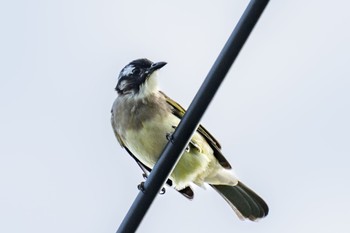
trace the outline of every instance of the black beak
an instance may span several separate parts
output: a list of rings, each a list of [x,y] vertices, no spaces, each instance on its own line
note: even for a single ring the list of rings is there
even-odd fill
[[[168,63],[164,62],[156,62],[158,63],[153,63],[149,69],[149,73],[155,72],[154,71],[159,69],[166,65]]]

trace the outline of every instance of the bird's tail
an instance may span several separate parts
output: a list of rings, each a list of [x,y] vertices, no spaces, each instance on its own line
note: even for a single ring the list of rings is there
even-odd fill
[[[267,205],[264,200],[260,197],[253,191],[242,183],[243,182],[238,182],[238,184],[234,186],[222,185],[211,185],[228,203],[236,213],[242,220],[247,218],[253,221],[257,220],[266,216],[267,216],[269,210]]]

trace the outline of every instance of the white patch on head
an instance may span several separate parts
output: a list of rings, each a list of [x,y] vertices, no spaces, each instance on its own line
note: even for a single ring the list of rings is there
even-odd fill
[[[121,73],[120,77],[125,76],[127,76],[132,73],[135,67],[133,65],[129,65],[125,67],[121,72]]]
[[[137,95],[138,98],[144,98],[154,93],[157,93],[158,91],[157,75],[157,71],[154,71],[148,79],[142,84],[141,85],[139,91]]]

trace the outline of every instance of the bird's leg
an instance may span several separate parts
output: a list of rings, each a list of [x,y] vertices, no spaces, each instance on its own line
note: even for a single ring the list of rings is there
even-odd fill
[[[144,186],[145,182],[143,181],[138,185],[137,186],[138,190],[144,192],[145,192],[145,187]],[[160,195],[162,195],[166,193],[166,191],[165,187],[162,187],[160,191],[159,192]]]
[[[138,163],[139,166],[143,172],[143,174],[142,175],[145,180],[148,178],[147,172],[145,168]],[[144,183],[146,182],[143,181],[137,186],[138,190],[139,190],[143,192],[145,191]],[[161,195],[165,193],[166,191],[164,187],[163,186],[159,193],[161,194]]]
[[[142,181],[137,187],[139,191],[145,192],[143,191],[145,191],[144,184],[146,182]]]
[[[138,162],[137,163],[141,169],[143,173],[142,175],[145,180],[148,178],[147,172],[145,168]]]
[[[174,139],[173,137],[173,133],[167,133],[166,135],[166,139],[171,142],[173,143]],[[189,143],[185,149],[186,152],[190,152],[190,146]],[[176,126],[172,126],[173,129],[176,129]]]
[[[166,139],[171,142],[173,142],[174,141],[173,134],[174,133],[166,133]]]
[[[146,182],[143,181],[137,186],[138,190],[139,190],[143,192],[145,191],[144,183]],[[160,195],[162,195],[166,193],[166,191],[165,187],[162,187],[160,191],[159,192]]]
[[[146,180],[148,177],[146,169],[138,162],[137,163],[141,169],[143,173],[142,174],[143,178]],[[138,190],[142,191],[143,193],[145,189],[144,186],[144,181],[143,181],[138,185],[137,186]]]
[[[173,132],[169,132],[171,133],[166,133],[166,139],[169,141],[173,142],[174,140],[173,136]],[[175,131],[176,128],[177,127],[173,125],[172,127]]]

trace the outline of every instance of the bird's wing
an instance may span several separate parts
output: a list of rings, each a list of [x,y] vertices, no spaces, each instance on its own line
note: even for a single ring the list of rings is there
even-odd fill
[[[113,130],[114,133],[119,143],[128,153],[136,162],[144,173],[144,177],[148,177],[148,174],[146,174],[146,170],[149,173],[153,170],[147,166],[140,161],[128,148],[125,144],[120,136],[115,129],[116,129],[113,115],[113,111],[112,113],[112,117],[111,122]],[[189,199],[193,199],[194,195],[193,190],[188,186],[181,190],[176,190],[179,192],[184,196]],[[172,186],[173,184],[173,182],[169,179],[167,179],[166,182],[167,185]]]
[[[227,169],[231,169],[231,166],[227,160],[221,152],[221,146],[217,140],[201,125],[199,125],[197,129],[197,132],[202,135],[209,144],[213,150],[214,151],[214,155],[221,165],[223,167]],[[174,115],[180,119],[182,119],[182,118],[186,111],[182,106],[160,91],[160,92],[165,98],[168,104],[172,106],[173,112]]]

